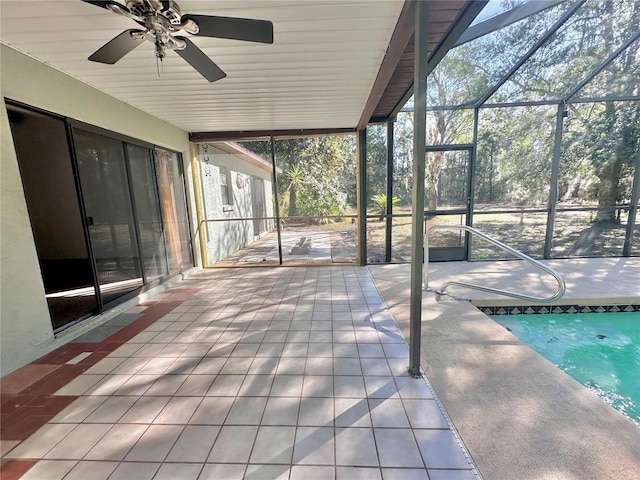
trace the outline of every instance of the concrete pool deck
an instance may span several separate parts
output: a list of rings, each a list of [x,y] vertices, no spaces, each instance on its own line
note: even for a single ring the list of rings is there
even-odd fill
[[[599,480],[637,479],[640,474],[640,428],[535,352],[469,302],[423,293],[421,365],[483,477],[487,479],[506,480],[582,479]],[[560,304],[600,305],[640,303],[640,259],[576,259],[545,262],[565,276],[568,290]],[[552,294],[555,289],[552,278],[549,283],[520,262],[430,263],[431,286],[439,288],[444,281],[451,278],[538,295]],[[387,305],[406,338],[409,334],[410,264],[368,266]],[[478,305],[515,305],[523,302],[474,291],[451,287],[449,293],[456,297],[472,299]]]

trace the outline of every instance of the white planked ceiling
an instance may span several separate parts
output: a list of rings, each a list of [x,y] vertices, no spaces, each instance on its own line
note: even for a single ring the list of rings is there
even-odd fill
[[[356,126],[375,79],[404,2],[400,0],[339,1],[319,0],[300,1],[240,0],[179,0],[182,12],[187,13],[272,20],[274,27],[274,44],[270,45],[195,36],[189,38],[226,72],[227,78],[210,84],[174,52],[168,52],[158,77],[153,45],[145,42],[114,65],[104,65],[88,61],[87,57],[123,30],[137,27],[134,21],[78,0],[55,1],[41,0],[0,0],[0,41],[138,108],[190,132],[203,131],[272,130],[330,128],[352,128]]]

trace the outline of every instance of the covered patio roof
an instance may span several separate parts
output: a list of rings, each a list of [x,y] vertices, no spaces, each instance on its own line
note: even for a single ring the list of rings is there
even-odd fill
[[[206,2],[185,0],[179,2],[183,13],[264,19],[274,23],[274,44],[263,44],[194,36],[192,41],[227,73],[227,77],[211,84],[174,52],[170,52],[161,64],[157,66],[152,44],[144,43],[112,66],[91,62],[86,58],[121,31],[137,27],[132,20],[79,0],[46,1],[3,0],[1,6],[1,42],[78,79],[108,94],[191,133],[194,140],[217,139],[232,137],[350,131],[362,128],[368,123],[392,118],[411,95],[413,84],[413,62],[414,2],[388,1],[279,1],[223,0]],[[431,62],[439,60],[454,44],[486,2],[467,0],[429,1],[429,56]]]

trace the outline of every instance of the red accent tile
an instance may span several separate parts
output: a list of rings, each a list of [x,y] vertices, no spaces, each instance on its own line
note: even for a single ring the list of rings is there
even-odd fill
[[[18,393],[24,390],[43,378],[47,376],[60,367],[56,365],[29,364],[10,374],[2,378],[0,382],[0,388],[4,394]]]
[[[8,418],[3,418],[0,427],[0,438],[3,440],[24,440],[34,433],[56,415],[31,415],[33,416],[24,417],[19,421],[12,421]]]
[[[6,415],[10,415],[16,412],[20,409],[30,404],[36,397],[32,395],[15,395],[6,401],[3,401],[1,407],[0,411],[3,417]]]
[[[178,306],[181,302],[163,302],[148,308],[143,315],[143,316],[109,337],[105,340],[110,342],[117,341],[125,342],[129,340],[172,310]]]
[[[0,477],[3,480],[18,480],[38,462],[34,460],[10,460],[2,465],[0,469]]]
[[[53,374],[41,380],[22,392],[23,394],[38,395],[51,395],[82,373],[90,368],[90,366],[86,364],[79,364],[75,365],[63,365]]]

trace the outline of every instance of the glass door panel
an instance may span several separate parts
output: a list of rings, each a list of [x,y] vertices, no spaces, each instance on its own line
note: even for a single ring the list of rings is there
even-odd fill
[[[97,276],[103,303],[107,303],[143,285],[143,278],[134,225],[132,206],[125,165],[125,160],[122,142],[86,132],[75,130],[74,137],[80,181],[91,245],[96,264]]]
[[[156,148],[155,154],[156,164],[156,171],[167,249],[168,267],[171,272],[181,271],[193,266],[190,240],[191,242],[183,175],[181,165],[181,157],[176,153]]]
[[[39,262],[53,329],[56,330],[95,313],[98,307],[92,267],[87,246],[68,142],[64,120],[15,106],[8,106],[8,112],[11,129]]]
[[[168,274],[168,268],[163,233],[163,227],[153,166],[152,152],[150,149],[135,145],[127,144],[127,154],[136,214],[142,252],[145,277],[149,281]]]

